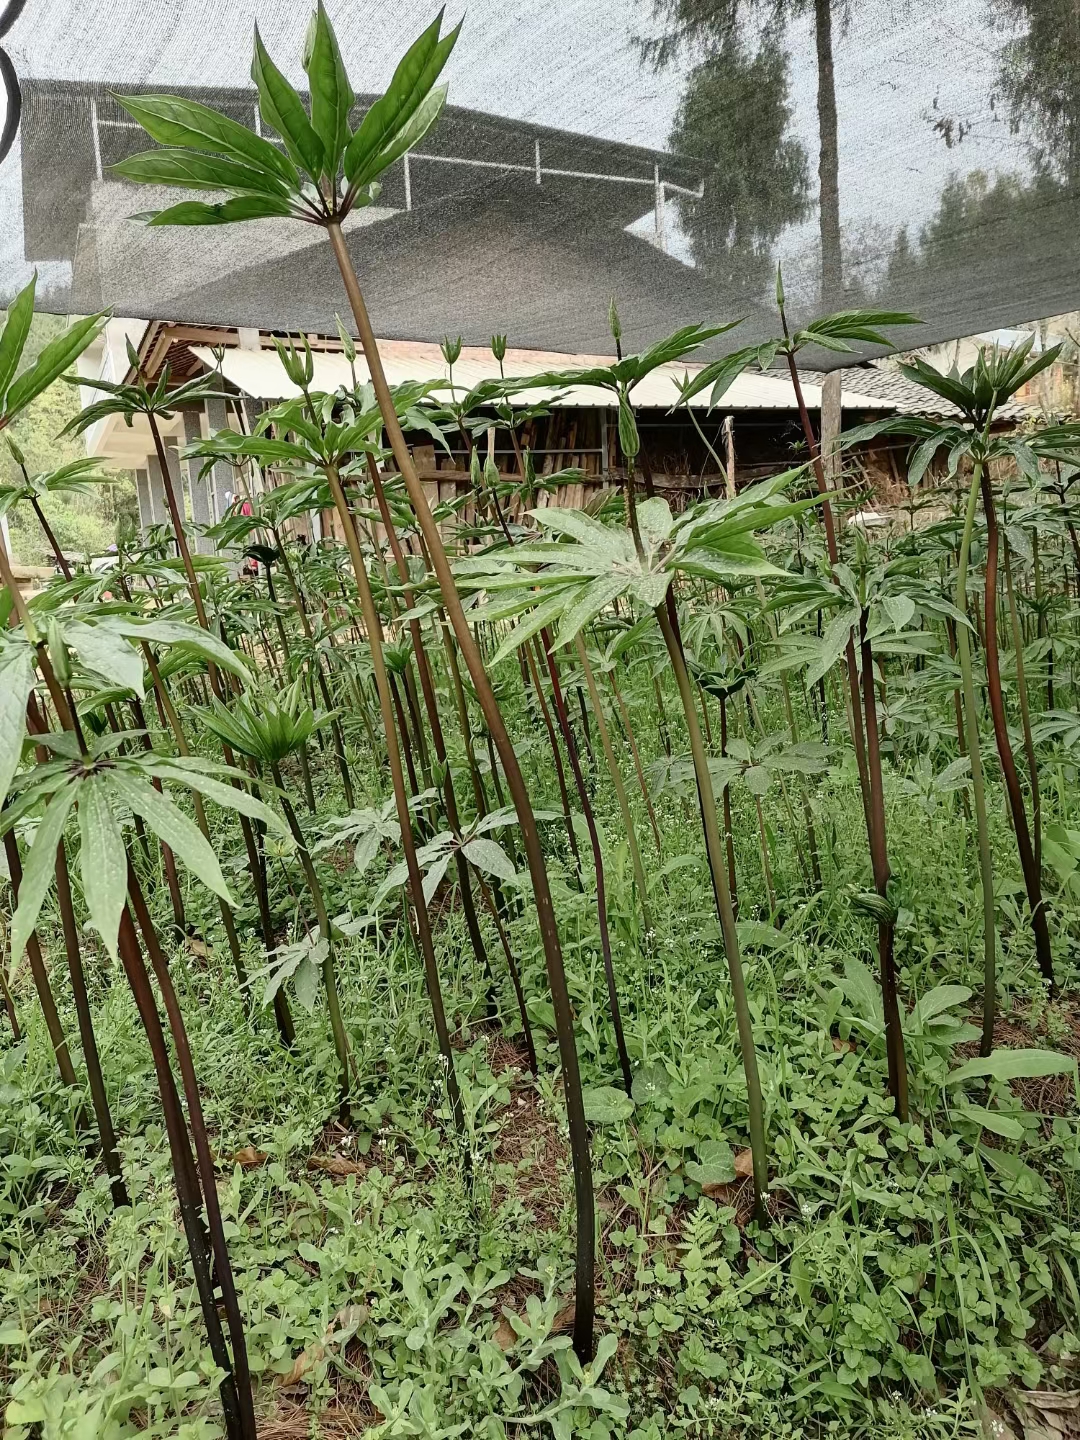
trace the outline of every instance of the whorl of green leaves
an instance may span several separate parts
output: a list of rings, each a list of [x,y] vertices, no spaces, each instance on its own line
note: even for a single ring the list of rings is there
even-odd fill
[[[129,157],[110,168],[127,180],[179,189],[225,193],[220,202],[186,201],[143,217],[152,225],[208,225],[260,218],[292,217],[323,224],[343,219],[355,206],[373,203],[379,192],[379,176],[426,135],[440,115],[448,87],[435,84],[457,39],[460,25],[441,37],[442,12],[403,56],[384,95],[371,106],[355,130],[351,128],[355,98],[332,25],[320,0],[310,24],[303,57],[309,92],[308,106],[269,57],[256,26],[251,76],[257,88],[262,126],[280,136],[283,149],[226,116],[198,102],[167,95],[118,97],[120,103],[160,147]]]
[[[238,698],[228,707],[215,700],[210,707],[199,712],[203,725],[232,749],[265,765],[274,766],[301,748],[319,726],[327,721],[327,716],[317,716],[303,697],[302,679],[298,678],[286,691],[276,694],[269,692],[253,692]]]
[[[25,861],[19,899],[11,925],[10,969],[17,967],[55,878],[56,851],[74,806],[78,833],[77,869],[90,920],[110,955],[116,959],[119,921],[127,895],[128,860],[122,826],[129,814],[137,815],[203,883],[228,904],[233,902],[212,847],[194,822],[154,781],[198,792],[215,803],[253,818],[282,833],[287,833],[280,818],[258,798],[228,782],[249,780],[243,773],[212,761],[158,756],[154,751],[128,755],[117,753],[126,736],[109,733],[93,741],[83,756],[73,734],[65,732],[34,738],[56,756],[28,771],[14,800],[4,810],[0,832],[7,832],[19,819],[40,808],[44,810]],[[7,738],[14,732],[5,710],[2,733]],[[9,747],[5,745],[3,764],[10,763]]]

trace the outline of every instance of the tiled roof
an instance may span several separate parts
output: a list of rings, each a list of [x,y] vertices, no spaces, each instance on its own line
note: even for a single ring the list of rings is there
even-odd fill
[[[958,419],[961,413],[955,405],[908,380],[893,363],[882,361],[842,369],[842,392],[850,390],[884,401],[901,414],[920,414],[943,419]],[[1034,412],[1031,406],[1014,401],[1000,407],[997,415],[1002,419],[1022,421]],[[824,379],[823,372],[801,371],[802,377],[811,384],[821,384]]]

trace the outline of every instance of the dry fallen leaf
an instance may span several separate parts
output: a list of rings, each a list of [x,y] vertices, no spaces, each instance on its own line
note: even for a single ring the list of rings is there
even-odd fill
[[[264,1164],[268,1158],[267,1154],[248,1144],[235,1152],[232,1157],[233,1162],[245,1168],[255,1167]]]
[[[1069,1440],[1080,1435],[1080,1394],[1048,1391],[1012,1392],[1011,1399],[1012,1406],[1022,1426],[1025,1440]],[[1008,1440],[1008,1435],[995,1435],[993,1440]]]
[[[365,1175],[367,1167],[362,1163],[334,1154],[309,1155],[307,1162],[307,1169],[324,1172],[333,1176],[342,1177],[350,1175]]]
[[[564,1333],[573,1329],[576,1315],[575,1304],[572,1302],[557,1314],[552,1325],[552,1333]]]
[[[503,1314],[496,1324],[491,1338],[493,1343],[505,1352],[511,1350],[517,1342],[518,1337],[512,1325],[507,1317]]]
[[[308,1346],[296,1357],[290,1370],[280,1379],[281,1386],[286,1387],[304,1383],[307,1372],[324,1358],[328,1347],[345,1345],[367,1319],[370,1313],[369,1307],[363,1303],[345,1307],[337,1313],[327,1327],[319,1341]]]
[[[702,1195],[714,1201],[720,1205],[735,1205],[736,1196],[740,1187],[738,1183],[710,1183],[702,1186]]]
[[[736,1152],[734,1160],[736,1176],[743,1179],[751,1177],[753,1173],[753,1164],[752,1153],[749,1147]]]

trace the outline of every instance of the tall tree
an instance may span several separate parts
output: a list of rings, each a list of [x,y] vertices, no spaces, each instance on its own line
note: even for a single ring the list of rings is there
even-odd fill
[[[788,99],[788,65],[786,53],[768,36],[754,55],[735,34],[729,35],[691,71],[668,141],[674,149],[704,161],[710,170],[702,199],[681,202],[682,218],[696,262],[727,290],[740,295],[761,295],[772,282],[773,248],[783,229],[802,220],[809,209],[808,160],[802,144],[788,133],[792,111]]]
[[[1075,0],[1009,0],[1004,9],[1026,32],[1009,41],[1002,50],[1000,82],[1012,124],[1028,136],[1037,168],[1064,182],[1074,191],[1080,184],[1080,7]]]
[[[758,190],[767,174],[775,188],[774,205],[786,186],[793,202],[793,151],[781,148],[786,145],[802,151],[798,142],[785,136],[791,112],[786,97],[786,58],[780,47],[781,33],[791,22],[808,13],[813,17],[818,77],[817,100],[818,128],[819,225],[822,278],[820,300],[824,309],[840,303],[843,281],[840,236],[839,147],[833,48],[835,18],[846,13],[846,0],[652,0],[652,12],[660,33],[641,42],[642,52],[657,70],[665,69],[687,53],[699,61],[690,76],[671,140],[684,143],[685,119],[697,88],[727,83],[737,92],[726,107],[705,100],[695,103],[695,114],[731,123],[741,88],[741,137],[717,137],[712,141],[747,170]],[[750,20],[761,22],[761,45],[757,59],[748,59],[743,36]],[[756,171],[765,141],[772,138],[780,183],[767,167]],[[737,146],[747,147],[752,132],[754,148],[738,153]],[[767,82],[760,88],[749,89],[746,81]],[[764,131],[760,141],[755,135],[759,126]],[[767,200],[764,219],[771,218]],[[805,207],[805,193],[798,194]],[[804,207],[794,218],[802,219]]]
[[[663,27],[659,36],[643,43],[643,52],[658,69],[668,66],[682,53],[703,54],[705,58],[691,74],[679,120],[711,60],[715,65],[724,55],[739,57],[741,32],[752,17],[762,21],[762,49],[758,59],[768,67],[770,52],[778,57],[786,83],[786,62],[779,48],[779,37],[788,24],[810,11],[813,17],[818,83],[817,87],[820,266],[819,304],[823,310],[837,309],[842,303],[843,291],[839,179],[839,144],[833,46],[835,12],[845,15],[847,0],[652,0],[653,16]],[[838,370],[828,376],[822,394],[820,445],[826,471],[835,473],[834,448],[841,420],[840,375]],[[751,94],[742,112],[749,130],[763,121],[766,134],[775,132],[775,109],[769,113],[770,91]],[[791,179],[783,173],[785,159],[790,165],[790,155],[777,151],[778,166],[760,169],[750,182],[761,192],[764,176],[771,176],[774,193]],[[782,98],[783,117],[781,140],[791,111]],[[766,248],[784,226],[782,222],[774,236],[762,235]],[[776,105],[775,78],[770,103]]]

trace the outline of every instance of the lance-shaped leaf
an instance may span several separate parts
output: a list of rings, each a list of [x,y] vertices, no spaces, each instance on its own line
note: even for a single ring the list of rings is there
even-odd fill
[[[7,313],[7,319],[0,340],[0,414],[4,413],[4,397],[14,377],[26,343],[32,319],[37,276],[35,271],[30,281],[12,303]]]
[[[136,120],[160,146],[177,147],[222,155],[258,170],[277,176],[291,188],[297,188],[299,178],[291,161],[272,144],[232,119],[198,102],[173,95],[115,97],[123,109]]]
[[[629,356],[618,362],[613,368],[619,380],[627,383],[630,389],[643,378],[662,365],[676,362],[693,353],[708,340],[733,328],[742,321],[735,321],[713,326],[694,323],[681,328],[640,354]]]
[[[224,808],[233,810],[259,822],[286,838],[289,834],[288,827],[277,812],[247,790],[225,782],[216,775],[232,776],[246,786],[251,780],[244,772],[229,766],[215,764],[204,759],[139,757],[139,769],[160,779],[184,785]],[[207,769],[214,769],[218,775],[206,774]]]
[[[917,316],[906,312],[894,312],[863,309],[836,312],[811,322],[794,337],[795,348],[815,343],[834,350],[848,351],[853,347],[845,342],[854,341],[890,347],[892,341],[881,332],[885,328],[922,324]]]
[[[188,150],[160,148],[135,154],[111,166],[111,171],[133,182],[201,190],[251,192],[287,200],[290,191],[278,175],[220,156],[211,156]]]
[[[179,621],[166,619],[128,619],[124,617],[108,617],[97,627],[111,630],[121,636],[135,640],[182,647],[245,679],[249,676],[248,662],[243,654],[232,649],[217,637],[198,626]]]
[[[564,593],[557,593],[533,609],[510,633],[498,648],[491,662],[493,667],[512,654],[515,650],[543,628],[557,620],[566,608],[567,598]]]
[[[131,218],[143,219],[148,225],[156,227],[173,225],[198,226],[225,224],[260,218],[279,218],[295,214],[288,201],[277,197],[253,195],[239,195],[220,204],[211,204],[193,201],[182,202],[158,212],[148,212]]]
[[[750,346],[736,351],[705,367],[694,377],[680,387],[680,401],[685,404],[699,393],[711,388],[710,407],[715,407],[726,392],[744,370],[759,359],[759,346]]]
[[[8,391],[0,418],[0,429],[4,426],[69,368],[83,351],[92,343],[103,327],[105,315],[96,314],[77,321],[43,348],[35,363],[15,380]]]
[[[390,870],[375,894],[371,904],[372,911],[376,910],[381,903],[391,891],[406,883],[408,876],[408,864],[403,860],[397,864]]]
[[[322,173],[324,162],[322,144],[311,123],[301,98],[267,54],[256,24],[251,76],[259,92],[260,114],[264,123],[279,134],[289,155],[295,163],[315,180]]]
[[[559,649],[571,642],[580,630],[611,604],[612,600],[623,593],[629,584],[626,575],[617,574],[601,577],[588,585],[564,611],[561,618],[558,632],[553,641],[552,649]]]
[[[411,46],[399,63],[384,95],[372,105],[347,147],[344,164],[347,181],[360,185],[366,184],[379,173],[373,167],[381,153],[389,149],[427,99],[455,44],[460,30],[460,24],[445,37],[439,38],[443,15],[441,10],[439,15]]]
[[[852,631],[852,627],[858,623],[859,617],[858,607],[850,607],[834,617],[827,627],[817,647],[816,657],[807,669],[805,682],[808,687],[813,685],[827,673],[843,654]]]
[[[67,817],[75,800],[78,787],[69,783],[51,799],[37,828],[32,846],[27,856],[19,891],[18,903],[11,925],[11,954],[10,967],[13,971],[22,958],[27,943],[35,927],[42,905],[54,879],[57,850]]]
[[[151,784],[128,771],[117,768],[108,773],[108,786],[135,814],[139,815],[167,846],[217,895],[231,905],[235,904],[227,887],[214,851],[198,827],[169,799],[155,790]]]
[[[424,137],[437,121],[444,107],[449,88],[444,84],[430,91],[410,119],[397,134],[389,145],[370,160],[358,171],[353,183],[355,188],[362,189],[403,155],[414,148]]]
[[[35,682],[34,656],[29,646],[11,646],[11,652],[0,668],[0,806],[2,806],[19,762],[26,725],[26,706]]]
[[[123,636],[112,632],[105,625],[90,625],[74,620],[63,627],[63,639],[70,648],[75,651],[85,668],[122,689],[134,691],[140,698],[144,695],[142,658]]]
[[[449,850],[437,856],[425,871],[422,882],[422,889],[425,903],[430,903],[438,887],[445,875],[454,854]]]
[[[308,76],[311,100],[311,124],[322,145],[323,155],[323,173],[332,179],[336,177],[349,134],[349,117],[355,98],[344,65],[335,33],[322,2],[318,0],[307,43],[304,64]]]
[[[127,894],[127,858],[123,836],[108,801],[105,778],[98,774],[79,786],[78,813],[80,840],[80,872],[84,894],[91,922],[113,960],[117,960],[117,939],[120,920]]]
[[[974,1079],[987,1078],[1003,1082],[1023,1078],[1038,1078],[1061,1073],[1076,1073],[1077,1063],[1074,1057],[1051,1051],[1032,1048],[1017,1049],[997,1049],[989,1056],[969,1060],[948,1074],[946,1084],[957,1085]]]
[[[478,869],[494,876],[498,879],[508,881],[513,880],[516,874],[514,865],[500,845],[495,841],[485,837],[476,836],[464,842],[461,848],[464,855],[469,862]]]

